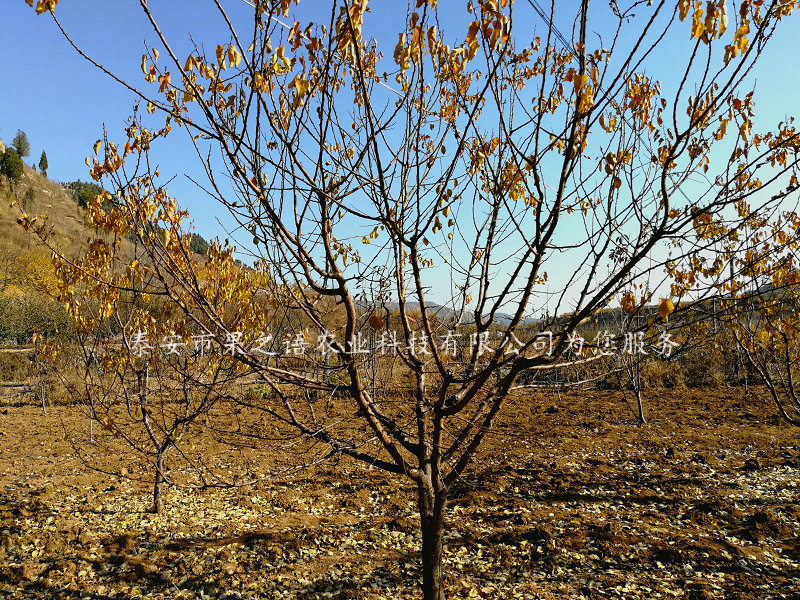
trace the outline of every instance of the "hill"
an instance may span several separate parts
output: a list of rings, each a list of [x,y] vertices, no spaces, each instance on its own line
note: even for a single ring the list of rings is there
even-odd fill
[[[5,177],[0,182],[0,345],[28,344],[34,332],[49,336],[66,333],[71,328],[64,307],[53,297],[58,289],[51,262],[52,251],[35,236],[25,231],[17,222],[23,209],[30,217],[37,216],[38,222],[45,221],[49,232],[48,243],[68,257],[76,257],[84,250],[87,239],[94,234],[88,223],[85,210],[77,205],[70,191],[26,166],[21,179],[12,189]],[[133,243],[122,239],[121,250],[123,256],[133,256]]]
[[[23,230],[17,223],[21,208],[11,204],[18,199],[25,204],[29,214],[45,214],[52,229],[52,241],[73,255],[78,252],[86,229],[83,218],[74,202],[62,187],[26,167],[21,179],[12,189],[7,180],[0,181],[0,344],[16,344],[29,342],[35,330],[51,335],[68,328],[68,320],[63,308],[53,298],[56,288],[56,281],[52,271],[51,252],[34,237]]]

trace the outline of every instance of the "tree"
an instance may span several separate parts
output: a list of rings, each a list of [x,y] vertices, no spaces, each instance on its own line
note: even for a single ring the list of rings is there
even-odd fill
[[[781,417],[791,425],[800,426],[800,397],[797,390],[797,379],[800,374],[800,327],[796,289],[769,290],[762,296],[746,301],[750,310],[734,310],[733,328],[737,345],[742,351],[748,363],[765,385]]]
[[[22,177],[24,170],[24,165],[18,153],[12,148],[8,148],[3,156],[2,163],[0,166],[0,173],[8,178],[11,187],[18,183]]]
[[[622,310],[619,317],[622,322],[622,330],[627,332],[626,347],[623,352],[615,354],[615,363],[619,363],[618,372],[618,379],[623,390],[627,387],[623,382],[623,376],[632,389],[636,403],[636,416],[640,425],[646,424],[647,420],[645,414],[642,393],[643,384],[642,379],[642,362],[646,351],[644,341],[645,333],[640,326],[639,313],[642,307],[636,305],[635,294],[632,292],[628,292],[622,296]],[[646,303],[650,295],[645,294],[642,299]]]
[[[576,354],[578,327],[632,289],[639,296],[650,274],[668,272],[674,280],[646,334],[652,336],[680,298],[679,312],[725,277],[720,263],[706,258],[722,241],[736,245],[747,217],[735,208],[746,199],[769,211],[795,195],[798,135],[786,120],[772,133],[753,131],[754,94],[741,91],[770,35],[792,9],[788,2],[744,3],[730,16],[724,3],[654,2],[614,3],[602,10],[581,1],[571,39],[562,36],[551,13],[537,37],[510,1],[469,1],[463,16],[425,0],[411,4],[395,38],[372,40],[367,0],[334,0],[323,23],[283,27],[291,2],[257,2],[249,24],[235,21],[216,3],[226,34],[179,57],[163,34],[153,8],[141,1],[164,57],[151,48],[142,58],[143,77],[154,87],[138,91],[148,111],[165,117],[156,127],[136,110],[121,140],[97,143],[90,175],[120,193],[120,203],[106,215],[92,202],[90,215],[96,227],[122,235],[134,231],[142,245],[153,290],[189,314],[194,327],[221,343],[236,340],[236,359],[263,378],[274,397],[269,403],[239,402],[333,456],[346,455],[410,480],[416,488],[422,540],[423,597],[438,600],[446,596],[442,559],[448,492],[476,455],[520,373],[595,359],[587,344]],[[173,124],[189,131],[208,181],[204,188],[236,219],[259,278],[248,285],[248,298],[266,298],[267,314],[236,301],[237,319],[224,318],[241,289],[231,267],[221,264],[210,296],[187,253],[188,237],[179,227],[183,214],[148,165],[151,146],[174,131]],[[650,72],[652,57],[675,39],[686,39],[685,52],[668,49],[681,74],[662,86]],[[528,315],[553,314],[530,334]],[[432,318],[433,299],[449,308],[448,318]],[[275,344],[290,328],[286,355],[276,356]],[[402,396],[377,381],[408,385]],[[147,233],[156,218],[162,235]],[[50,0],[36,7],[44,11],[58,3]],[[300,353],[313,343],[319,352]]]
[[[27,137],[26,133],[23,131],[18,129],[16,134],[12,142],[12,145],[16,150],[19,156],[23,158],[30,156],[30,144]]]
[[[91,204],[97,195],[102,192],[102,188],[98,185],[93,183],[78,181],[67,183],[67,187],[72,190],[72,196],[76,203],[82,208],[87,208],[89,204]]]
[[[211,352],[213,336],[206,333],[192,335],[193,316],[149,292],[157,291],[156,274],[137,259],[123,263],[118,242],[103,234],[91,240],[82,258],[62,261],[55,270],[60,287],[58,297],[72,317],[76,342],[80,350],[77,360],[81,376],[75,380],[73,372],[59,373],[69,396],[84,404],[90,418],[90,441],[94,444],[123,440],[138,458],[145,461],[152,474],[152,512],[161,513],[165,508],[168,488],[174,484],[170,474],[173,458],[184,470],[196,474],[195,487],[226,486],[218,475],[209,476],[201,459],[190,458],[191,432],[199,419],[208,420],[210,411],[223,399],[231,395],[230,389],[246,371],[246,366],[231,355]],[[188,251],[189,235],[185,235],[172,248],[172,257],[194,272],[204,297],[227,299],[231,293],[253,312],[262,309],[252,296],[263,276],[254,272],[242,272],[233,265],[232,254],[212,245],[202,265]],[[107,191],[89,201],[90,219],[100,232],[108,233],[108,225],[119,220],[119,209],[110,204]],[[229,326],[234,327],[242,313],[234,303],[223,309],[218,299],[214,304]],[[169,239],[169,231],[150,223],[140,235]],[[173,225],[179,224],[180,215],[163,213]],[[44,351],[55,358],[62,352],[54,345]],[[125,468],[109,474],[127,478]],[[93,424],[101,425],[96,435]]]
[[[204,256],[207,254],[209,247],[208,243],[201,235],[192,233],[190,240],[190,250],[195,253]]]
[[[48,162],[46,152],[43,150],[38,164],[40,173],[41,172],[46,178],[47,176]]]
[[[204,338],[196,338],[193,346],[182,341],[191,337],[187,330],[175,329],[182,324],[161,312],[158,319],[134,296],[106,301],[114,305],[114,311],[108,311],[109,304],[94,304],[96,321],[91,329],[75,327],[81,351],[79,362],[83,376],[78,380],[62,377],[65,387],[73,397],[85,401],[91,422],[102,426],[91,440],[95,444],[122,439],[137,456],[144,460],[152,475],[152,513],[162,513],[166,506],[168,488],[174,483],[170,475],[172,462],[180,462],[185,471],[195,469],[200,480],[196,485],[208,484],[202,469],[180,445],[191,441],[192,428],[200,417],[206,417],[221,396],[225,395],[238,365],[202,351],[205,345]],[[120,477],[127,476],[122,469],[112,473]],[[120,342],[115,337],[120,331],[125,331]],[[187,354],[177,351],[183,347],[190,349]],[[89,309],[82,312],[84,317],[91,313]]]
[[[800,261],[797,249],[800,242],[800,215],[794,211],[786,211],[776,216],[754,211],[749,207],[743,207],[750,217],[745,233],[749,246],[738,254],[731,253],[730,265],[732,273],[730,286],[721,302],[721,313],[723,320],[730,329],[737,348],[742,352],[748,365],[763,382],[781,417],[791,425],[800,426],[800,397],[797,390],[797,382],[800,375]]]
[[[33,189],[29,187],[24,194],[22,202],[22,206],[23,210],[27,211],[31,207],[32,203],[35,199],[35,193]]]

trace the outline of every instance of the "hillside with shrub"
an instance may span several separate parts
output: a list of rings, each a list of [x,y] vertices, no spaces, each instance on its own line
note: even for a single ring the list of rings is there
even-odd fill
[[[98,184],[78,180],[62,184],[50,180],[43,174],[23,163],[22,175],[16,180],[0,174],[0,346],[28,344],[35,332],[46,338],[68,334],[70,330],[69,318],[60,303],[56,300],[57,285],[51,258],[53,251],[17,224],[22,212],[35,219],[35,225],[44,224],[48,243],[69,258],[76,258],[85,250],[87,239],[98,234],[90,225],[86,207],[102,189]],[[120,239],[119,256],[122,260],[130,260],[135,252],[133,238]],[[191,237],[191,251],[203,256],[210,245],[201,235],[194,233]],[[14,152],[0,142],[0,158],[8,151]]]
[[[53,247],[69,259],[76,259],[84,253],[90,238],[104,235],[92,227],[89,221],[87,206],[103,189],[96,184],[79,180],[60,183],[48,179],[46,175],[20,159],[22,169],[18,176],[0,173],[0,381],[25,380],[34,375],[35,367],[30,351],[35,333],[45,340],[57,340],[69,343],[73,336],[73,326],[63,304],[57,299],[58,287],[52,260]],[[33,220],[35,226],[43,225],[48,246],[25,230],[18,222],[23,213]],[[119,260],[129,261],[134,257],[135,247],[133,235],[119,240],[118,255]],[[201,257],[206,254],[209,244],[200,234],[192,233],[190,243],[190,250]],[[15,149],[0,142],[0,160]],[[47,167],[45,156],[40,161],[40,170]],[[106,203],[103,208],[110,209],[110,204]]]
[[[86,236],[86,225],[83,213],[77,206],[69,193],[61,186],[26,166],[20,179],[14,186],[5,176],[0,183],[0,274],[0,345],[6,346],[30,343],[33,333],[37,332],[47,337],[68,334],[70,327],[68,316],[56,298],[57,284],[52,268],[51,251],[23,230],[17,223],[22,209],[30,215],[40,215],[39,222],[44,218],[50,231],[49,241],[70,255],[76,255],[80,250],[82,241]]]

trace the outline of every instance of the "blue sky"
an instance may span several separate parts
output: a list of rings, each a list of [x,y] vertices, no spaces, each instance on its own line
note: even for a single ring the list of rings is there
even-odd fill
[[[18,128],[27,133],[32,149],[28,162],[37,162],[42,150],[48,151],[50,178],[62,181],[89,179],[84,161],[105,125],[112,137],[119,135],[135,99],[133,94],[96,69],[77,54],[60,34],[49,15],[38,15],[22,0],[3,0],[0,10],[0,36],[8,58],[0,63],[0,81],[4,91],[0,96],[0,138],[9,144]],[[113,71],[146,89],[139,68],[145,41],[153,42],[154,35],[136,0],[61,0],[57,9],[59,19],[78,45]],[[800,96],[797,41],[790,25],[777,34],[754,77],[757,82],[759,120],[778,122],[795,103],[786,100]],[[201,0],[150,0],[149,5],[158,16],[166,37],[176,43],[187,44],[190,32],[195,40],[212,46],[228,38],[220,31],[212,3]],[[373,13],[367,25],[377,36],[386,36],[393,49],[399,24],[404,16],[404,3],[391,0],[373,0],[370,4]],[[541,31],[542,25],[525,0],[516,0],[516,21]],[[176,173],[192,171],[192,158],[173,155],[169,159]],[[224,4],[234,17],[246,15],[249,8],[242,0],[226,0]],[[313,18],[314,3],[328,5],[317,0],[301,3],[305,18]],[[661,72],[668,72],[674,57],[659,58]],[[176,181],[176,191],[189,192],[191,187]],[[569,36],[571,23],[567,21],[561,24],[562,32]],[[676,40],[677,48],[686,40]],[[450,1],[441,0],[440,8]]]
[[[111,139],[119,139],[136,97],[80,57],[62,37],[49,15],[37,16],[23,0],[2,0],[0,11],[0,36],[8,58],[0,63],[0,138],[9,144],[17,129],[25,130],[31,143],[31,156],[25,161],[36,164],[43,149],[48,154],[50,178],[61,181],[90,178],[83,159],[91,153],[91,146],[107,127]],[[56,14],[77,44],[115,73],[147,90],[139,68],[146,41],[154,43],[154,35],[136,0],[61,0]],[[757,93],[757,124],[775,124],[795,108],[800,89],[797,61],[796,23],[785,23],[752,77]],[[168,188],[182,206],[188,207],[200,233],[207,238],[226,235],[216,221],[230,222],[219,206],[212,204],[184,175],[198,174],[197,162],[178,131],[157,156],[163,173],[177,176]],[[150,0],[149,4],[180,57],[185,57],[190,46],[189,34],[208,48],[228,41],[212,2],[203,0]],[[365,33],[383,39],[385,52],[390,55],[405,15],[406,3],[389,0],[372,0]],[[654,57],[647,70],[668,85],[689,38],[687,22],[683,39],[667,40],[674,51]],[[544,26],[526,0],[516,0],[515,31],[542,30]],[[301,4],[298,19],[304,24],[312,19],[326,19],[328,2],[307,0]],[[241,0],[222,0],[234,20],[246,19],[250,8]],[[453,25],[446,6],[457,5],[462,12],[463,2],[439,0],[440,17],[448,19],[443,25]],[[574,14],[573,1],[558,3],[565,15]],[[570,37],[572,21],[558,23],[564,34]],[[608,2],[593,3],[594,10],[607,14]],[[609,21],[602,15],[593,25],[601,30]]]

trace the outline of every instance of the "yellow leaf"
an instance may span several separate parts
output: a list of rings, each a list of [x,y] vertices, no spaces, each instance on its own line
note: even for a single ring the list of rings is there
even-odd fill
[[[693,16],[692,37],[695,38],[699,38],[706,32],[703,16],[703,12],[701,0],[697,0],[695,4],[695,8]]]
[[[100,148],[102,144],[102,140],[97,140],[94,145],[93,148],[95,154],[98,154]]]
[[[585,73],[579,75],[577,74],[573,76],[572,82],[574,86],[576,95],[580,94],[580,92],[584,87],[588,81],[588,75]]]
[[[743,52],[747,49],[749,42],[747,37],[742,36],[739,39],[737,46],[738,49]]]
[[[235,67],[239,65],[241,61],[241,56],[237,48],[230,44],[227,51],[228,61],[230,65]]]
[[[225,50],[222,45],[217,45],[216,50],[216,57],[218,65],[224,70],[226,66],[224,62],[224,56]]]
[[[720,12],[720,20],[718,36],[721,37],[726,30],[728,25],[727,9],[725,0],[720,0],[718,4],[718,8]]]
[[[468,34],[466,38],[466,42],[468,47],[468,58],[471,59],[476,55],[477,50],[479,46],[477,39],[477,35],[480,30],[480,22],[474,21],[469,24]]]
[[[667,321],[669,316],[674,310],[674,306],[672,302],[669,298],[662,298],[659,305],[658,309],[658,313],[661,318],[665,321]]]
[[[745,120],[740,127],[740,134],[743,140],[748,141],[750,130],[751,123],[749,120]]]
[[[171,83],[171,74],[168,72],[158,77],[158,80],[160,84],[159,91],[163,93]]]
[[[678,4],[679,10],[679,17],[681,21],[685,20],[685,19],[688,14],[690,6],[690,0],[680,0]]]
[[[289,85],[289,87],[294,87],[297,93],[292,106],[296,109],[296,108],[304,103],[303,97],[305,96],[310,88],[310,83],[304,79],[298,74]]]
[[[621,302],[622,311],[630,313],[635,312],[636,308],[636,303],[634,295],[630,292],[626,292],[623,296]]]
[[[36,8],[36,13],[40,14],[43,12],[48,11],[53,12],[59,0],[38,0]],[[28,2],[29,5],[32,5],[32,2]]]
[[[134,260],[127,268],[128,274],[132,279],[135,274],[140,275],[141,271],[140,267],[140,263],[138,260]]]

